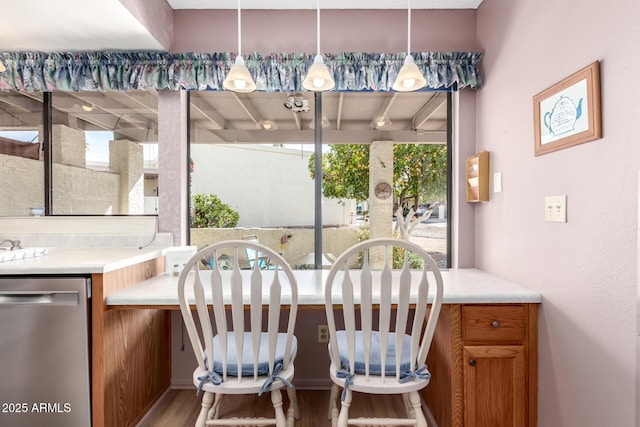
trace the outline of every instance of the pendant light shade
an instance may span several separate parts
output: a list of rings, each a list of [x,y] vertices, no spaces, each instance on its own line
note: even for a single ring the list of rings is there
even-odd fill
[[[235,60],[235,63],[229,71],[223,83],[223,87],[228,90],[236,92],[242,92],[244,93],[256,91],[256,86],[254,81],[246,66],[241,54],[241,22],[240,1],[238,0],[238,49],[238,53]]]
[[[410,0],[408,0],[408,38],[407,55],[395,81],[392,86],[393,90],[405,92],[418,90],[422,88],[426,85],[426,81],[422,73],[417,66],[411,53],[410,43],[411,39],[411,5]]]
[[[311,91],[326,91],[331,89],[336,85],[328,69],[323,61],[323,57],[319,54],[314,57],[314,62],[308,71],[303,83],[304,88]]]
[[[252,92],[256,90],[256,86],[247,68],[241,55],[236,56],[235,63],[227,75],[223,83],[224,88],[231,91],[247,93],[248,92]]]
[[[335,85],[333,78],[323,61],[323,58],[320,54],[320,15],[319,0],[317,0],[317,53],[314,59],[314,63],[309,69],[303,83],[304,88],[310,91],[326,91],[332,89]]]
[[[408,54],[405,58],[404,63],[395,81],[392,86],[394,90],[403,92],[419,90],[426,85],[426,81],[422,73],[415,63],[411,54]]]

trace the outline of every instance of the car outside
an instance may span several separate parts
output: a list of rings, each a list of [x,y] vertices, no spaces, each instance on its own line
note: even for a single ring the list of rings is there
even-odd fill
[[[416,210],[415,215],[416,217],[420,217],[426,214],[428,210],[428,206],[425,204],[420,204]]]

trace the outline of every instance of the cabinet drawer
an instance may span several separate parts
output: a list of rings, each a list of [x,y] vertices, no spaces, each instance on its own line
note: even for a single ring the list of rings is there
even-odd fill
[[[522,305],[510,306],[462,306],[462,321],[463,341],[466,343],[485,343],[490,344],[495,343],[499,344],[508,343],[520,343],[524,340],[525,334],[525,307]]]

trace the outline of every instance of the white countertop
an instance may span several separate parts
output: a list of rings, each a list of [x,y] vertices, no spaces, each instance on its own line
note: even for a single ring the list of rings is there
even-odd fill
[[[442,271],[444,285],[443,300],[445,304],[472,303],[541,303],[541,294],[527,289],[513,282],[497,277],[476,269],[451,269]],[[119,292],[107,296],[106,304],[112,306],[178,306],[177,286],[178,276],[162,274]],[[294,270],[295,275],[298,286],[299,305],[324,305],[324,284],[329,270]],[[201,271],[203,277],[211,273],[207,271]]]
[[[156,258],[162,255],[163,248],[157,247],[151,247],[140,249],[136,247],[120,247],[102,248],[88,247],[86,248],[49,248],[46,255],[20,260],[0,262],[0,275],[35,275],[58,274],[81,274],[104,273]]]

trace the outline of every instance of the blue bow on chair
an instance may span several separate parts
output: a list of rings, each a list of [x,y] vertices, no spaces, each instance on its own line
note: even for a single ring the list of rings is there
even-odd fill
[[[414,372],[402,373],[399,380],[400,383],[405,383],[411,381],[416,378],[419,379],[426,380],[430,379],[431,375],[427,370],[427,366],[423,365],[421,368]]]
[[[287,388],[291,388],[292,384],[284,378],[278,375],[282,368],[282,364],[278,363],[274,368],[273,372],[265,381],[260,391],[257,396],[261,396],[264,393],[270,390],[271,386],[275,380],[279,379],[285,384]]]
[[[336,371],[336,376],[339,378],[346,378],[345,383],[341,399],[343,402],[346,398],[346,395],[347,389],[349,386],[353,384],[353,375],[351,375],[348,371],[344,369],[341,369]]]
[[[199,395],[204,384],[209,381],[214,385],[220,385],[222,382],[222,378],[214,371],[209,371],[207,356],[204,354],[204,361],[205,369],[207,369],[207,373],[205,375],[198,377],[199,383],[197,389],[197,396]]]
[[[208,372],[204,375],[197,378],[200,382],[197,388],[197,395],[199,395],[203,386],[206,382],[210,382],[215,385],[219,385],[222,383],[222,379],[216,372],[208,371],[206,371]]]

